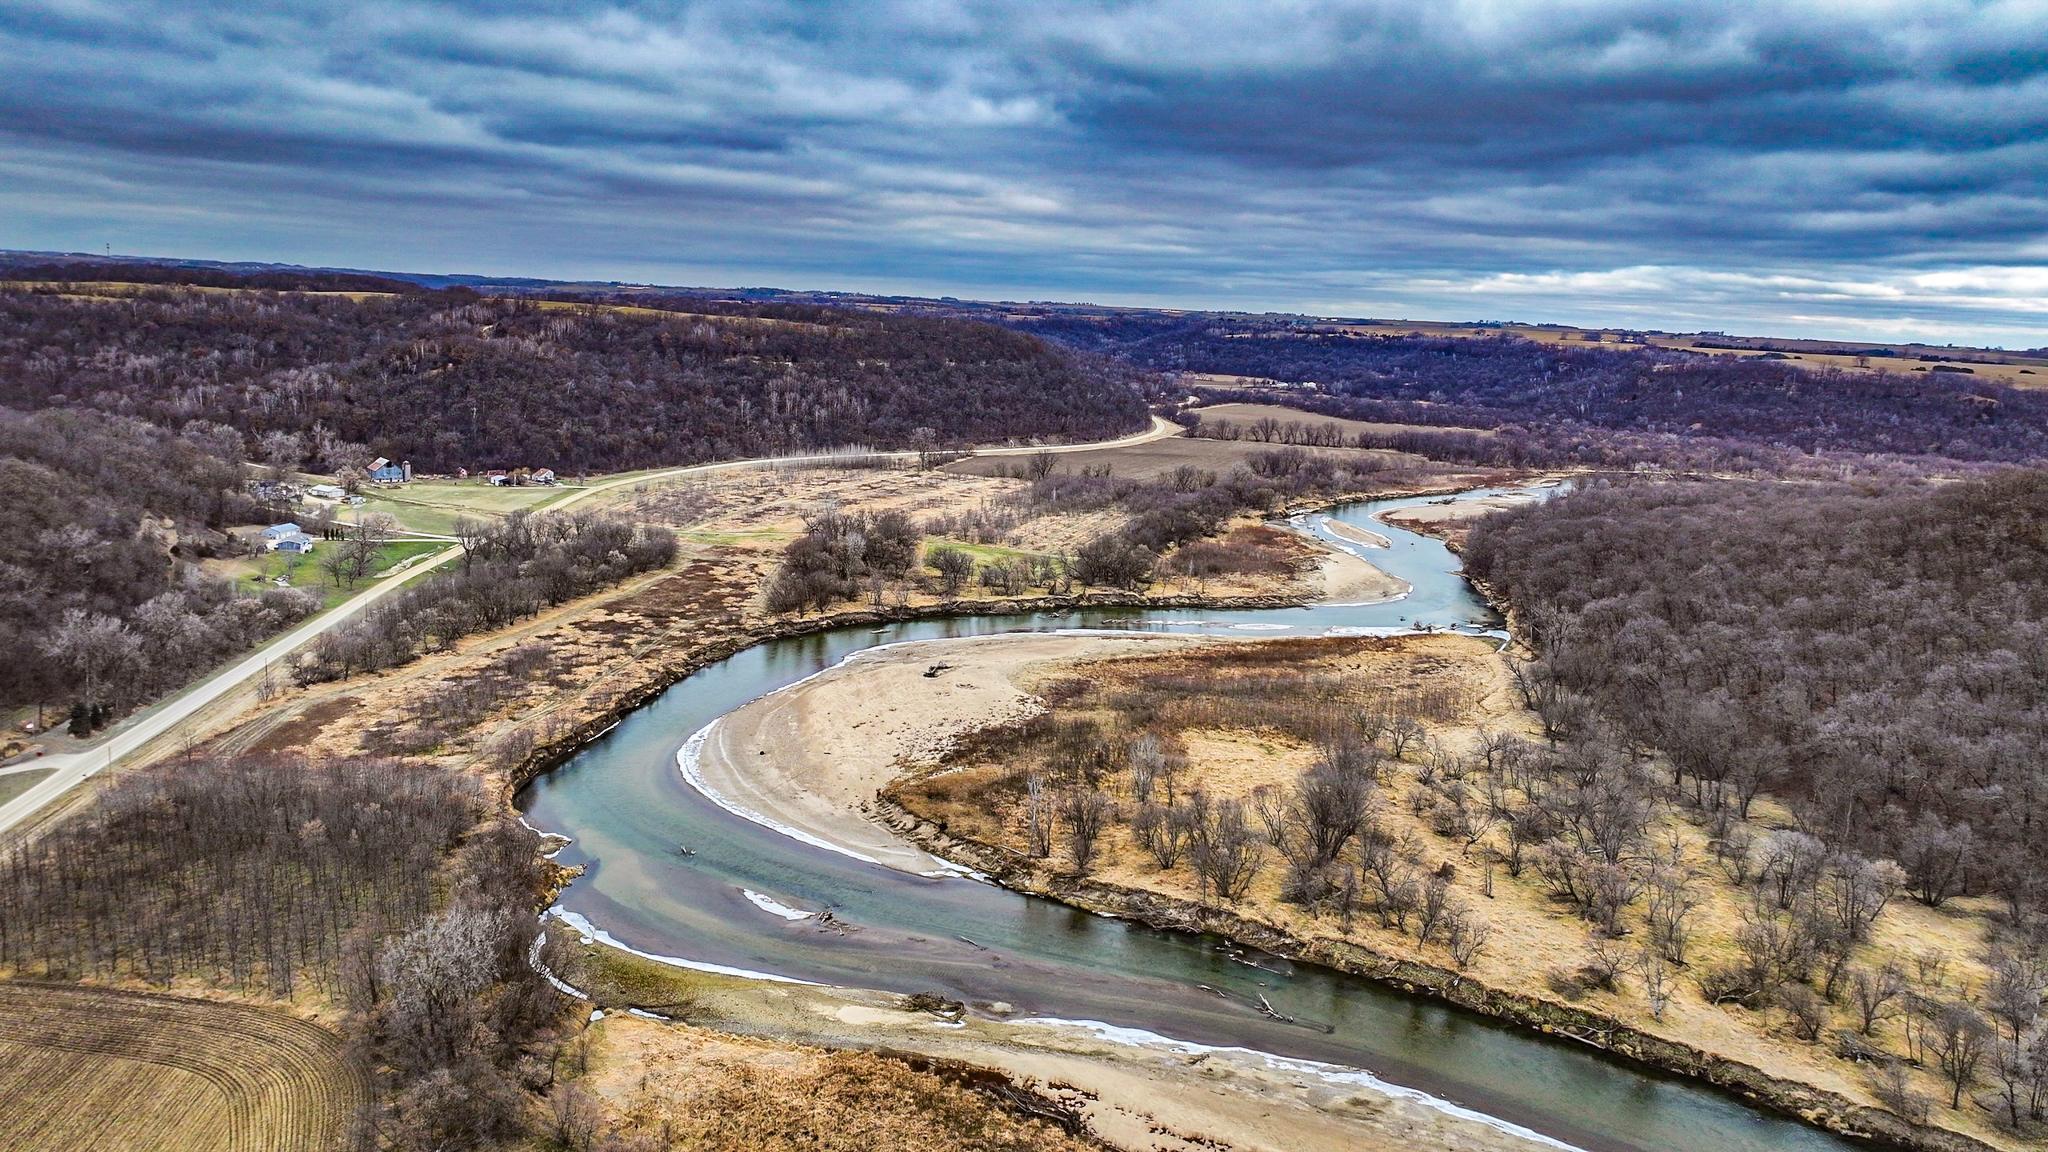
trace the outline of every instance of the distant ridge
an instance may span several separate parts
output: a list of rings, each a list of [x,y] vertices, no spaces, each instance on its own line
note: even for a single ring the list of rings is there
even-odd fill
[[[1968,363],[2048,357],[2048,347],[2018,350],[1908,342],[1818,340],[1706,331],[1689,333],[1504,320],[1423,321],[1395,318],[1349,317],[1320,314],[1160,308],[1053,301],[968,300],[959,298],[780,288],[669,285],[617,280],[576,280],[455,273],[446,274],[250,261],[227,261],[161,256],[0,249],[0,278],[57,278],[20,275],[73,264],[181,270],[255,279],[251,287],[293,287],[260,282],[266,276],[321,278],[350,277],[387,282],[391,291],[407,284],[430,290],[462,288],[493,294],[606,294],[613,302],[637,294],[754,303],[771,303],[913,311],[923,314],[1010,323],[1020,315],[1252,317],[1299,327],[1324,325],[1365,326],[1380,330],[1415,328],[1418,334],[1463,337],[1501,334],[1527,338],[1533,334],[1644,334],[1668,340],[1682,339],[1693,349],[1821,353],[1847,357],[1867,354],[1912,356],[1958,360]],[[1986,353],[1990,360],[1971,360],[1970,353]]]

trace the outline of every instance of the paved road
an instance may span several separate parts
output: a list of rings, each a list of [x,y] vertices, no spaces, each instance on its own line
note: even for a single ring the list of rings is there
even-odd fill
[[[462,555],[459,545],[434,554],[386,578],[327,612],[270,641],[227,668],[125,722],[100,745],[78,752],[50,755],[22,767],[54,769],[51,775],[0,807],[0,836],[5,834],[97,772],[108,768],[173,730],[239,686],[260,678],[266,670],[331,628],[335,628],[427,572]],[[593,496],[619,488],[697,475],[830,460],[830,453],[805,456],[741,460],[677,468],[649,474],[625,477],[573,490],[543,509],[550,512],[569,508]],[[1043,451],[1066,453],[1138,444],[1178,435],[1180,427],[1156,415],[1149,430],[1111,441],[1048,447],[1005,447],[978,450],[977,455],[1004,456],[1028,455]],[[915,451],[880,454],[897,459],[915,459]]]

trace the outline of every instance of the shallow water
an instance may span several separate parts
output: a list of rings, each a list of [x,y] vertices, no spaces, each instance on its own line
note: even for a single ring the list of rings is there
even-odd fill
[[[1754,1110],[1708,1087],[1636,1069],[1578,1045],[1546,1038],[1343,974],[1242,951],[1221,940],[1146,929],[964,878],[910,876],[806,844],[726,812],[686,785],[676,755],[691,735],[731,710],[879,644],[1018,631],[1140,629],[1282,635],[1361,634],[1422,626],[1486,632],[1501,623],[1459,574],[1458,559],[1440,541],[1371,519],[1372,513],[1425,501],[1410,498],[1350,506],[1330,516],[1372,528],[1392,541],[1389,549],[1367,548],[1323,534],[1413,585],[1407,597],[1381,604],[1266,610],[1101,611],[926,621],[877,630],[860,626],[763,644],[711,666],[675,686],[521,794],[520,804],[533,825],[574,839],[557,859],[588,869],[562,896],[561,906],[638,951],[753,972],[898,992],[934,991],[973,1003],[1008,1002],[1022,1016],[1098,1022],[1194,1044],[1236,1047],[1350,1069],[1592,1152],[1681,1149],[1715,1152],[1846,1149],[1854,1143]],[[787,914],[826,908],[860,930],[844,937]],[[1257,1008],[1261,996],[1298,1025],[1272,1020]],[[1315,532],[1316,517],[1296,521]]]

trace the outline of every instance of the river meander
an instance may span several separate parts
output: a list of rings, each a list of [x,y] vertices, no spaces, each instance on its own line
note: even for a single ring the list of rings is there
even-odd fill
[[[1590,1152],[1801,1152],[1857,1146],[1850,1141],[1761,1112],[1701,1084],[1648,1072],[1570,1042],[1555,1040],[1334,971],[1244,953],[1217,939],[1151,930],[967,878],[911,876],[803,842],[723,810],[685,782],[676,757],[689,738],[726,713],[880,644],[1030,630],[1143,629],[1281,636],[1399,631],[1422,626],[1486,632],[1501,622],[1460,575],[1458,559],[1439,541],[1372,518],[1376,513],[1423,501],[1412,498],[1349,505],[1329,515],[1387,536],[1390,548],[1368,548],[1321,533],[1412,585],[1405,598],[1378,604],[1236,611],[1108,609],[1067,614],[956,618],[836,630],[760,644],[684,679],[521,793],[519,804],[533,826],[572,838],[558,859],[587,869],[561,896],[561,907],[636,951],[817,983],[904,992],[936,991],[973,1004],[1006,1003],[1020,1016],[1091,1022],[1191,1044],[1238,1047],[1363,1073]],[[843,936],[778,914],[774,906],[830,910],[860,930]],[[1261,996],[1298,1024],[1282,1023],[1258,1010]],[[1318,532],[1313,516],[1296,522]]]

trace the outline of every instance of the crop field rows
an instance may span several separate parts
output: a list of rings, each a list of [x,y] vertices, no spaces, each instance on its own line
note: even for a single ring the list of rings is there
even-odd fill
[[[27,983],[0,983],[0,1138],[0,1147],[48,1152],[114,1148],[168,1152],[308,1152],[339,1148],[364,1091],[360,1076],[342,1056],[339,1038],[311,1022],[255,1008],[156,995]]]

